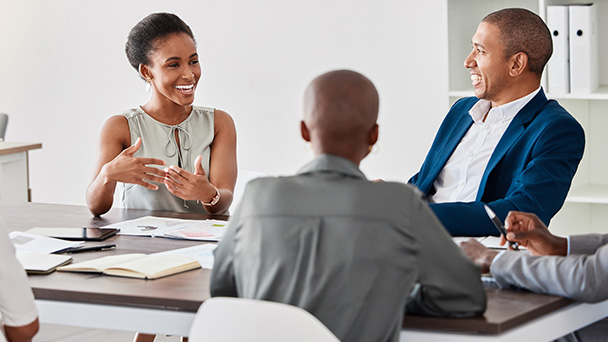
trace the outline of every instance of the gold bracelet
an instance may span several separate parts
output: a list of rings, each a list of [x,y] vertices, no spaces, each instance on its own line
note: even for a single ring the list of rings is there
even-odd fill
[[[216,193],[209,203],[204,203],[206,202],[199,201],[202,205],[207,206],[213,206],[219,202],[220,198],[220,193],[218,189],[212,184],[209,184],[215,189]]]

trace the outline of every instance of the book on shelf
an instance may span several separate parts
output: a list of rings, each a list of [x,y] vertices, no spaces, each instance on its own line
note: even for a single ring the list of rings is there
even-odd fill
[[[569,49],[569,6],[565,5],[552,5],[547,7],[546,13],[547,19],[547,25],[553,37],[553,53],[547,65],[548,88],[548,92],[552,94],[561,94],[570,93],[570,72]]]
[[[584,4],[573,4],[569,6],[569,49],[570,67],[570,91],[574,94],[587,94],[591,93],[597,89],[599,85],[599,73],[597,18],[597,5],[592,3],[586,3]]]
[[[195,269],[200,268],[201,264],[195,259],[181,255],[167,253],[150,255],[139,253],[133,253],[129,254],[114,255],[72,264],[57,268],[58,271],[72,272],[101,273],[106,275],[146,279],[156,279]]]
[[[67,255],[62,255],[25,251],[16,251],[16,257],[28,274],[48,274],[54,271],[59,267],[68,264],[72,261],[72,257]]]

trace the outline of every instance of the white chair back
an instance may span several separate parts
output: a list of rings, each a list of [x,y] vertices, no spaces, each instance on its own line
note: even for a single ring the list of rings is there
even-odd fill
[[[205,301],[198,310],[191,329],[189,338],[189,342],[228,342],[249,341],[282,342],[286,341],[295,342],[339,342],[335,335],[314,316],[301,308],[285,304],[273,302],[240,298],[215,297]]]

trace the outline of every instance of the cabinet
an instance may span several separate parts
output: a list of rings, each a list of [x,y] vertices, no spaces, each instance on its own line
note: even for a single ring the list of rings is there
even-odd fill
[[[551,231],[560,235],[589,233],[593,232],[608,233],[608,62],[608,38],[608,19],[608,0],[594,0],[598,7],[598,31],[599,75],[600,87],[591,94],[580,95],[566,94],[556,95],[548,93],[547,97],[555,99],[578,120],[585,130],[586,144],[584,155],[563,208],[553,219],[550,226]],[[542,18],[546,18],[546,5],[560,5],[591,2],[576,0],[569,1],[547,0],[447,0],[448,20],[448,35],[449,97],[451,103],[464,96],[474,96],[469,73],[464,66],[464,61],[471,49],[471,39],[478,25],[485,15],[499,9],[509,7],[522,7],[539,14]],[[545,78],[542,83],[545,90],[547,89]]]
[[[3,142],[0,142],[0,200],[5,201],[9,201],[26,202],[31,200],[29,184],[28,151],[35,149],[39,149],[43,146],[39,143]]]

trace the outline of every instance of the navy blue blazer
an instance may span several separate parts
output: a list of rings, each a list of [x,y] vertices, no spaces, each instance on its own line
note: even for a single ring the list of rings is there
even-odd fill
[[[496,147],[483,174],[475,202],[434,203],[429,205],[452,236],[470,236],[499,235],[483,208],[483,204],[487,204],[503,222],[509,211],[514,210],[535,213],[546,225],[562,206],[583,153],[585,142],[584,131],[578,122],[562,107],[554,100],[547,100],[542,88],[515,116]],[[453,105],[439,129],[433,143],[419,172],[409,180],[427,196],[435,192],[434,183],[440,172],[473,122],[468,112],[479,99],[475,97],[467,97],[459,100]]]

